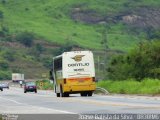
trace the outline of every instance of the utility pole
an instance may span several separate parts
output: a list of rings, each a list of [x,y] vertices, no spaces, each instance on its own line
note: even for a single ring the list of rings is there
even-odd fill
[[[103,70],[104,74],[104,79],[105,77],[105,75],[107,71],[107,58],[108,60],[107,56],[107,52],[109,48],[108,45],[107,31],[107,28],[109,28],[106,23],[102,24],[104,25],[104,29],[102,31],[102,44],[104,52],[104,72]]]

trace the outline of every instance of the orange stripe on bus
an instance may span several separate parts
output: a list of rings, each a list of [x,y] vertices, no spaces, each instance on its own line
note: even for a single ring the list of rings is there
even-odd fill
[[[69,81],[73,81],[82,80],[87,81],[88,80],[92,80],[92,78],[70,78],[65,80]]]

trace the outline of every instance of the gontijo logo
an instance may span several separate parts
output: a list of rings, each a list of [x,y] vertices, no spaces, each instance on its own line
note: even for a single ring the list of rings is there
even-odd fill
[[[84,55],[77,55],[73,57],[70,57],[76,61],[76,63],[68,64],[68,67],[76,67],[85,66],[89,66],[89,65],[88,61],[87,63],[83,63],[79,62],[82,61],[82,57],[86,56]],[[80,63],[77,63],[78,62]]]
[[[86,56],[84,55],[77,55],[71,58],[73,59],[77,62],[78,62],[82,61],[82,57]]]

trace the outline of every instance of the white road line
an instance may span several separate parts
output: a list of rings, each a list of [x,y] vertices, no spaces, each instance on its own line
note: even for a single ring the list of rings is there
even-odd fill
[[[78,101],[81,102],[85,102],[91,104],[96,104],[107,105],[118,106],[122,106],[137,107],[152,107],[160,109],[160,106],[153,104],[139,103],[138,104],[132,103],[119,102],[105,101],[94,100],[88,99],[83,99],[69,98],[68,100]]]
[[[2,99],[3,99],[13,102],[17,104],[23,104],[21,103],[11,99],[4,98],[0,97]]]
[[[20,104],[23,105],[21,104],[26,105],[32,107],[37,107],[41,109],[46,109],[50,111],[54,111],[67,114],[78,114],[76,113],[66,111],[53,109],[49,108],[36,106],[23,103],[21,103],[17,101],[10,99],[0,97],[2,99],[10,101],[20,105]]]
[[[160,97],[155,97],[141,96],[109,96],[111,95],[106,96],[96,95],[94,95],[102,98],[121,98],[134,99],[140,99],[153,100],[160,100]]]

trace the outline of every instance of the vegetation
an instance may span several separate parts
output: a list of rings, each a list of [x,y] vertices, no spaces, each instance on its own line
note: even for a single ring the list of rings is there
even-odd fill
[[[109,91],[110,93],[125,94],[151,94],[153,95],[160,94],[160,81],[157,79],[144,79],[144,80],[140,82],[132,79],[132,80],[115,81],[109,80],[101,81],[97,83],[97,86],[102,87]]]
[[[31,47],[33,45],[34,35],[31,33],[27,32],[23,32],[21,33],[16,36],[16,40],[23,44],[27,47]]]
[[[53,90],[53,84],[49,82],[51,81],[47,80],[38,80],[37,82],[36,80],[36,84],[38,88],[38,89],[45,90]]]
[[[156,0],[139,0],[141,1],[133,0],[134,1],[126,0],[120,1],[104,0],[98,1],[100,0],[82,0],[78,1],[72,0],[63,1],[55,0],[40,0],[42,1],[37,0],[31,1],[33,0],[26,0],[20,1],[22,0],[13,1],[15,0],[7,1],[7,0],[0,3],[0,19],[3,26],[7,28],[11,34],[17,34],[17,32],[22,32],[26,31],[34,33],[38,37],[48,41],[54,42],[54,43],[63,45],[69,41],[76,42],[79,46],[87,48],[96,49],[102,49],[101,42],[101,29],[105,28],[107,29],[108,43],[109,48],[113,49],[117,49],[127,51],[132,48],[140,41],[142,41],[147,38],[147,26],[139,32],[140,29],[131,25],[126,24],[122,19],[126,16],[131,14],[139,15],[137,10],[143,6],[150,8],[157,8],[160,4],[160,2]],[[105,27],[105,23],[110,27]],[[155,27],[152,29],[156,31]]]
[[[153,95],[159,95],[160,93],[160,81],[157,79],[145,79],[142,81],[138,81],[131,79],[129,80],[122,80],[124,81],[118,80],[114,81],[110,80],[105,80],[97,82],[97,86],[100,87],[102,87],[109,91],[109,93],[124,94],[143,94],[150,95],[148,94]],[[36,83],[38,87],[38,89],[45,90],[53,90],[53,83],[49,83],[51,82],[48,80],[38,80]]]
[[[145,78],[155,78],[160,79],[160,55],[159,57],[160,49],[160,41],[152,41],[150,42],[140,43],[137,47],[127,54],[116,56],[118,57],[115,57],[111,60],[110,65],[108,68],[108,74],[109,78],[114,79],[119,79],[123,80],[133,78],[139,80],[141,80]]]
[[[159,78],[160,76],[159,56],[160,24],[159,11],[160,1],[156,0],[126,0],[120,1],[114,0],[81,0],[79,1],[71,0],[64,1],[54,0],[2,0],[0,2],[0,79],[11,79],[11,72],[18,72],[25,73],[25,78],[41,78],[43,73],[48,73],[52,63],[51,62],[53,56],[58,55],[65,51],[69,51],[75,48],[88,49],[95,51],[95,62],[105,63],[103,68],[104,72],[101,69],[97,71],[104,74],[107,79],[115,80],[119,79],[123,80],[133,78],[140,81],[147,77],[152,78]],[[109,66],[106,64],[111,59]],[[103,61],[98,61],[99,57]],[[117,57],[112,57],[116,54]],[[104,55],[107,51],[108,53]]]

